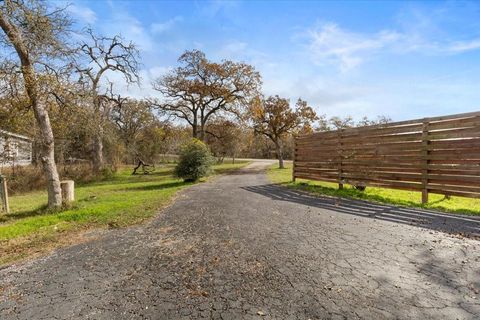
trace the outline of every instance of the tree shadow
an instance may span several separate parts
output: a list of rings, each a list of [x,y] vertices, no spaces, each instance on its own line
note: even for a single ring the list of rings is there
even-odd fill
[[[215,169],[215,172],[221,174],[226,174],[234,176],[240,175],[238,176],[246,175],[257,174],[265,172],[265,169],[242,167],[243,168],[227,169]]]
[[[129,187],[124,190],[129,191],[146,191],[159,190],[171,188],[174,188],[182,186],[194,184],[190,182],[179,181],[175,181],[177,182],[162,183],[154,184],[143,186],[133,187]]]
[[[43,215],[53,214],[61,212],[64,208],[56,209],[49,209],[46,204],[31,210],[25,210],[13,212],[6,214],[0,216],[0,223],[5,222],[13,221],[21,219],[26,218]]]
[[[0,223],[18,220],[31,217],[53,214],[57,214],[63,211],[75,208],[75,203],[79,203],[88,202],[97,199],[96,195],[91,197],[83,198],[77,200],[69,206],[58,209],[50,209],[45,205],[36,208],[31,210],[25,210],[13,212],[8,214],[0,215]],[[144,185],[135,187],[128,187],[122,190],[125,191],[149,191],[160,190],[164,189],[175,188],[187,185],[191,185],[192,183],[180,181],[175,181],[177,182],[161,183],[148,185]]]
[[[395,206],[391,205],[374,203],[366,201],[324,196],[314,195],[301,191],[289,189],[276,184],[267,184],[265,185],[251,186],[243,187],[242,189],[262,195],[278,201],[287,201],[299,204],[356,216],[381,220],[410,225],[453,234],[466,236],[480,239],[480,217],[455,214],[450,214],[429,210]]]
[[[163,171],[157,170],[159,171],[148,172],[150,173],[144,173],[140,172],[136,174],[130,174],[131,177],[161,177],[170,176],[172,175],[172,171],[170,170],[161,170]]]
[[[480,270],[477,265],[474,265],[474,261],[465,257],[457,256],[453,261],[449,259],[445,259],[434,254],[434,251],[428,250],[424,250],[418,257],[418,272],[425,276],[430,282],[442,287],[453,293],[450,298],[456,299],[455,303],[452,303],[465,311],[473,317],[478,316],[479,306],[477,302],[473,300],[480,292]],[[472,268],[473,276],[470,280],[462,271],[462,265],[467,263],[471,265],[465,265],[465,268]],[[466,301],[465,297],[470,297],[470,302]]]

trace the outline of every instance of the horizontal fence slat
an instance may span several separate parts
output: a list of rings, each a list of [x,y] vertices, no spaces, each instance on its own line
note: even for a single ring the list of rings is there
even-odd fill
[[[431,193],[440,194],[451,196],[453,196],[466,197],[479,199],[480,197],[480,193],[476,193],[464,192],[457,191],[439,190],[435,190],[429,189]]]
[[[476,186],[467,186],[453,185],[434,183],[430,183],[426,185],[429,190],[433,190],[454,191],[465,192],[474,193],[480,193],[480,187]]]
[[[474,118],[453,119],[450,121],[438,122],[430,123],[429,128],[430,131],[442,130],[446,130],[454,128],[471,127],[472,127],[480,125],[480,117],[472,117]]]
[[[315,133],[296,138],[294,152],[295,163],[293,176],[304,179],[319,180],[344,184],[354,184],[418,191],[424,190],[434,193],[465,196],[478,198],[480,194],[480,112],[474,112],[447,116],[425,118],[357,128]]]

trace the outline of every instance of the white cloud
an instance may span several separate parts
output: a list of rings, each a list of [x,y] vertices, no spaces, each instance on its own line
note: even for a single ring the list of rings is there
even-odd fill
[[[272,57],[268,55],[264,52],[252,47],[247,43],[242,41],[236,40],[231,40],[224,44],[219,48],[207,54],[210,59],[217,61],[226,59],[235,61],[248,63],[252,65],[259,71],[263,72],[266,68],[270,68],[274,64],[272,61]]]
[[[358,33],[351,32],[341,29],[338,25],[329,23],[313,30],[309,30],[308,35],[310,39],[309,49],[315,64],[322,65],[332,63],[339,64],[341,71],[347,71],[357,66],[364,61],[366,57],[376,51],[386,47],[398,39],[400,35],[398,33],[389,31],[382,31],[373,35],[365,35]]]
[[[448,48],[448,51],[455,53],[459,53],[467,51],[475,50],[480,48],[480,39],[473,39],[475,40],[467,41],[461,41],[452,43]]]
[[[161,34],[171,29],[176,23],[184,21],[182,16],[175,16],[175,17],[164,22],[160,23],[152,23],[150,27],[151,32],[154,34]]]
[[[207,17],[212,18],[220,14],[221,13],[229,15],[231,14],[235,14],[235,11],[238,7],[240,3],[239,1],[231,0],[212,0],[206,2],[200,1],[196,3],[200,13],[201,14]]]
[[[148,78],[153,80],[163,75],[164,75],[173,69],[173,67],[157,66],[155,66],[150,68],[145,72],[148,74]]]
[[[102,86],[105,90],[107,88],[110,82],[112,82],[114,87],[114,91],[122,94],[122,95],[131,97],[137,99],[142,99],[150,97],[157,97],[161,95],[152,88],[152,82],[174,68],[171,66],[162,66],[156,65],[156,66],[145,68],[139,71],[140,80],[140,84],[128,84],[122,74],[117,72],[108,71],[105,78],[103,79]]]
[[[426,55],[445,55],[458,54],[474,50],[480,49],[480,38],[474,38],[469,40],[457,41],[438,39],[427,34],[423,34],[417,31],[413,32],[406,31],[384,30],[371,34],[365,33],[359,33],[343,29],[336,24],[328,23],[309,30],[306,33],[308,41],[307,46],[311,58],[314,63],[321,66],[328,65],[334,65],[339,67],[342,72],[348,71],[358,66],[373,55],[382,53],[399,54],[403,54],[414,53]]]
[[[266,95],[279,95],[288,98],[293,101],[300,97],[305,100],[316,110],[318,114],[326,114],[330,116],[338,115],[343,116],[351,115],[359,119],[362,115],[374,116],[386,111],[379,110],[382,108],[375,109],[375,104],[370,103],[379,88],[374,87],[370,84],[363,84],[352,81],[347,81],[333,77],[322,75],[307,75],[299,76],[292,72],[282,68],[282,70],[266,73],[264,77],[264,85],[263,90]],[[291,74],[286,78],[284,74]]]
[[[404,120],[429,116],[473,111],[478,110],[478,105],[471,102],[480,100],[480,93],[475,86],[477,77],[474,73],[470,79],[466,79],[461,75],[451,78],[447,82],[434,80],[429,77],[409,77],[410,81],[371,81],[347,80],[343,77],[331,77],[322,75],[297,77],[292,74],[289,79],[282,77],[280,72],[277,77],[273,74],[268,74],[265,78],[264,92],[268,95],[278,94],[294,102],[299,97],[306,100],[319,114],[325,114],[329,117],[334,116],[352,116],[357,120],[364,116],[374,118],[379,115],[386,115],[395,120]],[[460,112],[457,108],[460,104],[462,108]]]
[[[102,21],[101,28],[103,33],[111,36],[120,33],[125,40],[131,41],[137,45],[141,51],[152,51],[154,47],[155,42],[151,35],[144,27],[141,21],[123,11],[115,12],[110,20]]]
[[[247,49],[248,45],[246,42],[238,41],[231,41],[219,49],[219,55],[224,58],[227,59],[242,57],[244,57],[249,54],[247,54]]]
[[[94,24],[97,20],[97,16],[95,12],[91,9],[85,6],[80,6],[77,4],[73,4],[69,5],[67,10],[74,16],[83,22],[89,24]]]

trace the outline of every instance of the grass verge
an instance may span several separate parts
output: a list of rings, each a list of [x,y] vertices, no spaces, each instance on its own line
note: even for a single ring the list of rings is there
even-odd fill
[[[173,165],[167,165],[148,175],[131,175],[131,168],[120,169],[111,179],[77,186],[75,191],[76,201],[68,208],[55,212],[45,209],[44,205],[47,201],[46,192],[31,192],[21,195],[10,197],[11,214],[6,215],[0,215],[0,266],[25,258],[45,253],[56,247],[80,241],[85,237],[85,230],[97,228],[117,228],[139,223],[155,215],[159,210],[170,202],[178,191],[192,185],[172,176]],[[226,163],[214,166],[215,174],[222,174],[245,166],[249,162],[238,162],[234,164]]]
[[[383,188],[368,187],[363,193],[346,184],[343,190],[339,190],[337,184],[326,182],[297,179],[296,182],[292,182],[292,166],[287,164],[286,169],[278,169],[277,164],[268,169],[268,176],[273,183],[285,185],[287,187],[323,195],[366,200],[389,204],[411,207],[415,207],[439,210],[444,212],[468,214],[473,215],[480,215],[480,200],[460,197],[452,197],[448,200],[444,195],[429,194],[429,203],[422,205],[420,192],[407,191]]]

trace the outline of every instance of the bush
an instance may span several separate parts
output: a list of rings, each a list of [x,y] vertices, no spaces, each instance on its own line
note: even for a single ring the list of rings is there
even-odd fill
[[[196,181],[200,178],[208,175],[211,171],[211,167],[214,161],[214,159],[206,145],[198,139],[192,139],[182,147],[182,148],[178,163],[175,169],[175,175],[180,178],[184,179],[184,181]]]

